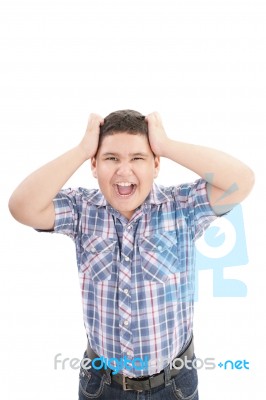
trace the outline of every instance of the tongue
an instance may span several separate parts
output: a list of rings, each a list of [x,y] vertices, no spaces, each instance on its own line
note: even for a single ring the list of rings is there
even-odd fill
[[[127,186],[121,186],[117,185],[119,194],[122,195],[128,195],[132,193],[133,189],[133,185]]]

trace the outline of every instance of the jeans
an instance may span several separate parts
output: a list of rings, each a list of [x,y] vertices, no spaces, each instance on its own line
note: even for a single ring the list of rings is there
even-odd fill
[[[169,366],[165,368],[165,384],[149,390],[140,392],[132,390],[128,391],[123,390],[122,386],[112,380],[110,374],[110,370],[108,370],[103,374],[97,370],[93,369],[83,369],[81,365],[80,369],[79,380],[79,400],[97,399],[100,400],[162,400],[198,400],[198,381],[197,370],[196,368],[188,369],[184,366],[174,378],[170,379],[170,368]],[[194,354],[193,359],[196,358]]]

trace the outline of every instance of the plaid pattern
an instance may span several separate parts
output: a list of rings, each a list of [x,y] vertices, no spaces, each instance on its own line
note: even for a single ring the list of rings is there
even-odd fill
[[[126,357],[128,362],[134,358],[149,359],[149,367],[141,369],[132,365],[132,370],[124,369],[120,372],[132,377],[154,374],[162,370],[184,347],[192,334],[193,322],[194,266],[195,251],[194,242],[216,217],[207,199],[206,181],[201,178],[192,183],[169,187],[155,185],[145,201],[135,212],[130,222],[108,204],[99,190],[95,189],[89,190],[81,188],[61,190],[54,200],[56,215],[54,232],[66,234],[75,241],[79,276],[83,302],[84,323],[90,345],[96,353],[109,359],[114,357],[118,359]]]

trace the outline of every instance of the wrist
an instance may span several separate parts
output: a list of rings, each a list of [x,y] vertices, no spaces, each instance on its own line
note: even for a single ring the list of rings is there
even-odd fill
[[[85,149],[85,148],[82,144],[81,142],[77,147],[76,145],[76,151],[77,149],[78,157],[82,160],[80,161],[84,162],[90,159],[93,155],[89,153],[87,149]]]
[[[169,152],[173,144],[173,141],[167,137],[166,137],[162,143],[161,144],[159,148],[160,148],[159,154],[158,155],[162,157],[168,158]]]

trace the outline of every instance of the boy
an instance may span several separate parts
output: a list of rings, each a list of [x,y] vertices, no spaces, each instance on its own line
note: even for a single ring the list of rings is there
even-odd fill
[[[91,113],[85,135],[78,146],[35,171],[21,183],[11,196],[9,206],[12,215],[20,222],[41,231],[58,232],[69,236],[75,241],[84,313],[84,323],[89,343],[80,368],[79,400],[91,398],[106,399],[155,399],[198,399],[196,368],[190,368],[195,358],[193,340],[194,242],[215,218],[226,213],[247,196],[253,186],[254,175],[250,168],[238,160],[220,151],[201,146],[171,140],[165,133],[159,114],[155,112],[145,117],[134,110],[122,110],[109,114],[105,119]],[[201,178],[192,183],[169,187],[157,186],[153,182],[159,171],[160,157],[166,157],[198,174]],[[98,179],[100,190],[72,189],[61,189],[76,170],[90,158],[93,176]],[[174,359],[176,368],[169,367]]]

